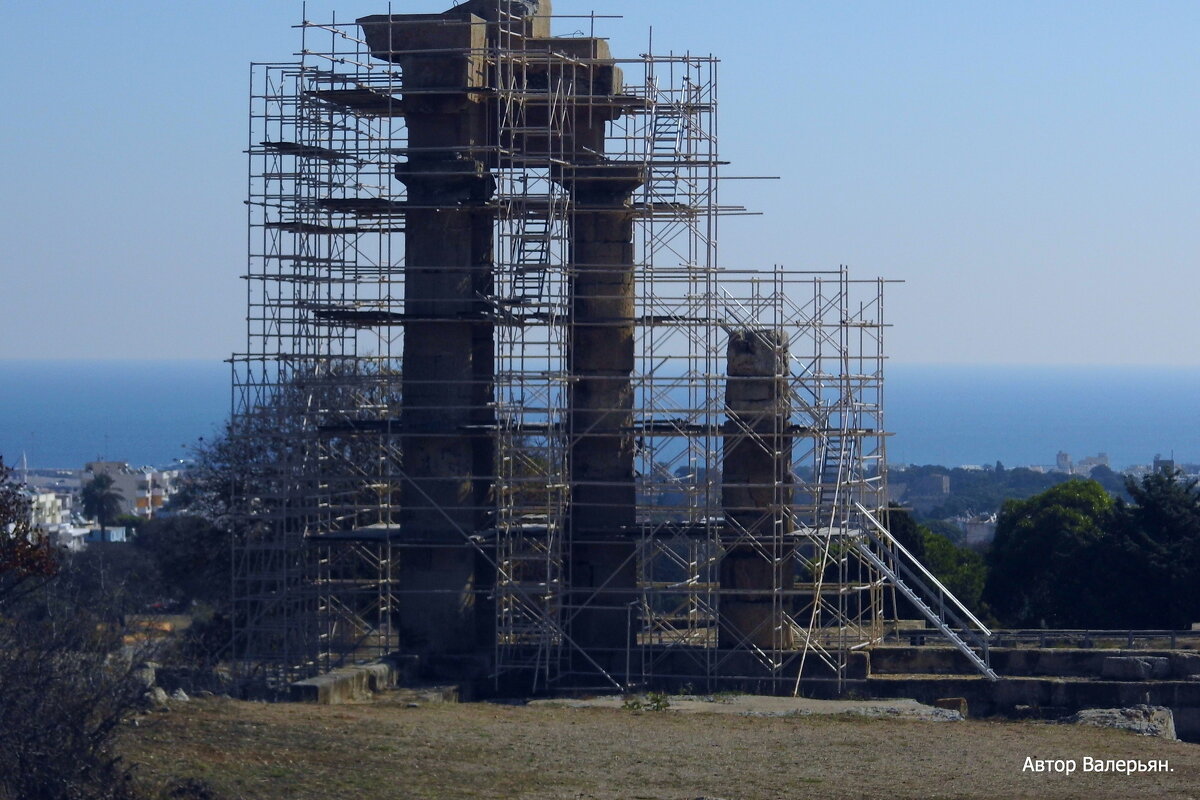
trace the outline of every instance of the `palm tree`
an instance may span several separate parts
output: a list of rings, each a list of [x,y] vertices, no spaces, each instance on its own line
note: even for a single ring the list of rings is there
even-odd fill
[[[82,490],[82,502],[85,515],[96,519],[101,527],[102,534],[106,532],[108,524],[111,524],[120,513],[122,504],[124,500],[123,494],[118,490],[113,488],[113,479],[109,474],[102,473],[95,476]]]

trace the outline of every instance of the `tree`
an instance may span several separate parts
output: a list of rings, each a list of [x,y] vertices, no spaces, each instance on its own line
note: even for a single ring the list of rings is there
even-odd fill
[[[132,800],[138,796],[130,766],[116,754],[116,734],[121,723],[138,708],[144,688],[136,678],[132,662],[114,656],[121,644],[118,634],[102,634],[86,610],[77,608],[74,615],[55,619],[0,619],[0,686],[4,686],[0,712],[0,799],[35,798],[42,800]]]
[[[85,515],[96,519],[103,532],[120,515],[123,502],[125,498],[119,490],[113,488],[114,481],[112,477],[104,472],[95,476],[82,490],[82,502]]]
[[[911,513],[895,503],[889,503],[885,513],[884,521],[888,530],[901,545],[920,562],[924,564],[924,529],[916,521]],[[885,596],[885,604],[884,613],[898,619],[914,619],[920,617],[920,612],[905,598],[894,592],[888,592]]]
[[[983,598],[1003,623],[1014,626],[1101,627],[1111,620],[1111,586],[1113,566],[1105,557],[1111,544],[1109,533],[1113,522],[1115,506],[1113,498],[1095,481],[1072,480],[1053,487],[1026,500],[1007,500],[1000,511],[994,543],[986,558],[989,572]]]
[[[912,515],[896,503],[890,503],[886,512],[885,523],[892,536],[918,560],[923,560],[925,549],[925,542],[924,533]]]
[[[143,612],[149,604],[162,598],[163,590],[159,567],[154,558],[143,550],[124,543],[92,542],[82,552],[73,553],[63,559],[63,567],[54,587],[55,599],[60,603],[88,608],[99,620],[109,624],[119,624],[126,614]]]
[[[929,532],[945,538],[957,546],[961,544],[965,537],[965,532],[956,524],[948,520],[940,519],[926,520],[923,525]]]
[[[960,547],[952,540],[931,530],[926,524],[918,524],[908,512],[893,504],[887,510],[889,530],[895,538],[931,572],[961,601],[970,609],[977,611],[982,607],[981,598],[986,576],[986,567],[981,556],[968,548]],[[918,616],[918,612],[907,602],[900,604],[898,615]],[[934,520],[957,532],[956,527],[949,523]]]
[[[907,467],[893,471],[893,480],[918,485],[934,476],[949,476],[950,491],[938,505],[929,507],[927,512],[918,515],[921,520],[953,517],[966,513],[984,513],[999,509],[1005,499],[1024,499],[1068,479],[1063,473],[1039,473],[1024,467],[1006,468],[999,461],[993,468],[977,469],[948,468],[932,465]]]
[[[8,603],[14,602],[57,573],[59,568],[59,561],[49,542],[40,538],[32,528],[30,501],[14,478],[14,470],[5,466],[0,455],[0,615]]]
[[[223,606],[228,599],[230,590],[231,556],[229,534],[209,521],[198,516],[180,515],[149,520],[143,524],[134,543],[135,549],[149,554],[157,564],[163,587],[173,595],[173,599],[188,603],[196,601],[217,607]]]
[[[1182,629],[1200,619],[1200,488],[1196,479],[1187,479],[1178,471],[1150,473],[1140,480],[1127,479],[1125,487],[1131,501],[1119,500],[1117,504],[1113,556],[1120,569],[1117,584],[1120,588],[1121,601],[1113,611],[1121,626]]]
[[[62,602],[48,593],[60,583],[58,554],[31,531],[28,500],[0,459],[0,798],[131,800],[136,796],[130,768],[115,754],[115,734],[119,725],[138,705],[143,690],[134,678],[131,662],[113,657],[122,644],[118,635],[102,633],[91,607]],[[39,588],[48,595],[44,598],[29,596]]]
[[[983,607],[982,597],[987,575],[987,570],[982,555],[968,548],[958,546],[946,537],[927,530],[924,537],[925,565],[957,599],[978,615]]]
[[[1107,466],[1103,465],[1098,465],[1092,468],[1089,474],[1089,478],[1099,483],[1108,491],[1115,496],[1126,496],[1126,489],[1125,478]]]

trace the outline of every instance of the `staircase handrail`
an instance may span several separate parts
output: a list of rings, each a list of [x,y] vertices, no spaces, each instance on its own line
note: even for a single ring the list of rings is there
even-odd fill
[[[947,591],[937,595],[921,578],[917,573],[910,569],[900,559],[894,559],[892,568],[865,543],[860,541],[855,544],[862,555],[884,573],[896,581],[896,587],[913,603],[915,607],[941,630],[949,635],[953,643],[960,648],[974,646],[981,650],[985,656],[978,662],[986,673],[989,637],[972,628],[953,608],[946,605]],[[869,530],[863,531],[868,540],[882,550],[887,549],[884,541]],[[938,608],[932,607],[929,603],[934,603]]]
[[[888,544],[900,552],[909,562],[902,565],[908,569],[908,563],[915,565],[923,577],[935,586],[944,598],[948,598],[957,609],[968,620],[985,636],[990,637],[992,632],[951,592],[914,556],[890,533],[867,508],[857,501],[853,504],[885,538]]]
[[[936,613],[890,566],[861,539],[855,539],[855,546],[864,559],[893,581],[894,585],[938,630],[954,646],[989,680],[999,680],[997,673],[989,666],[988,643],[976,633],[963,627],[956,614],[943,607]],[[978,654],[946,620],[947,615],[953,618],[967,637],[977,641],[982,652]],[[930,591],[915,574],[905,569],[908,579],[912,581],[928,596]],[[882,546],[882,541],[869,531],[864,530],[870,541]],[[895,563],[903,569],[901,561]]]

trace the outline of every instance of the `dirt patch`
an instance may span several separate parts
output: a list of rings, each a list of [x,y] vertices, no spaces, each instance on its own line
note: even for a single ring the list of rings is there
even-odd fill
[[[756,716],[827,716],[842,715],[875,718],[911,719],[931,721],[962,721],[962,714],[923,704],[911,699],[853,700],[830,700],[737,694],[733,695],[695,695],[673,696],[666,698],[665,711],[681,713],[708,713]],[[555,706],[571,708],[606,708],[627,709],[635,703],[648,704],[646,698],[627,698],[620,696],[606,696],[576,700],[538,700],[531,702],[532,706]]]
[[[732,713],[711,713],[719,703],[681,713],[538,704],[525,705],[382,702],[373,705],[331,706],[249,703],[213,699],[190,703],[124,731],[123,750],[150,783],[189,777],[205,779],[226,798],[339,798],[586,798],[591,800],[717,797],[732,800],[790,797],[1088,797],[1092,799],[1150,795],[1195,797],[1200,779],[1200,747],[1113,730],[1032,722],[969,720],[952,724],[933,724],[917,718],[763,712],[752,707]],[[1026,759],[1084,758],[1168,760],[1172,773],[1062,775],[1022,771]]]

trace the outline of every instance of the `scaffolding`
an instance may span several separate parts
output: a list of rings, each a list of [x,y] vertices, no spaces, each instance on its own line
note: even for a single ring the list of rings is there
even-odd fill
[[[854,280],[845,268],[806,272],[731,268],[717,257],[718,221],[743,209],[720,203],[716,58],[688,54],[614,58],[595,34],[551,38],[548,19],[526,19],[511,0],[475,0],[442,15],[389,15],[352,22],[302,22],[299,62],[253,65],[251,93],[247,349],[234,357],[234,433],[253,455],[242,480],[243,518],[235,545],[235,652],[247,669],[277,685],[350,662],[395,652],[472,651],[497,689],[622,688],[667,684],[795,693],[805,681],[841,688],[859,673],[855,654],[882,640],[898,589],[963,637],[978,621],[946,615],[948,593],[917,576],[886,530],[883,280]],[[474,242],[459,273],[449,261],[417,264],[420,233],[436,223]],[[452,605],[472,629],[470,648],[433,643],[444,623],[419,631],[423,614],[441,620]],[[470,363],[404,364],[427,355],[425,341],[458,337],[473,354]],[[469,147],[436,141],[422,116],[469,121]],[[450,275],[465,289],[453,298],[430,296],[429,282]],[[463,471],[432,476],[428,464],[443,456]],[[430,397],[444,390],[452,408],[430,410]],[[454,92],[439,83],[450,72],[464,77]]]

